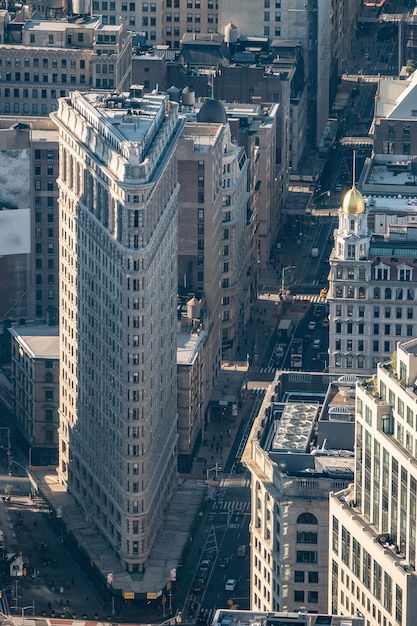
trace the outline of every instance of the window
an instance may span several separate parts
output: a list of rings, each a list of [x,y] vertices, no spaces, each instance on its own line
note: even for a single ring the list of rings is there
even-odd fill
[[[319,576],[317,571],[312,571],[308,572],[308,583],[313,584],[318,584],[319,580]]]
[[[355,258],[356,250],[356,246],[352,244],[348,244],[347,247],[347,258],[349,259],[353,259]]]
[[[309,589],[308,594],[308,602],[313,603],[318,603],[318,592],[316,591],[310,591]]]
[[[317,517],[313,514],[308,512],[304,512],[298,516],[297,521],[298,524],[307,524],[314,525],[318,524],[318,522]]]
[[[45,401],[49,402],[53,402],[53,390],[45,390]]]
[[[378,287],[374,288],[374,299],[380,299],[380,289],[381,288]]]
[[[304,583],[305,577],[305,572],[303,571],[296,570],[294,573],[294,582],[297,583]]]
[[[317,532],[308,532],[300,531],[302,532],[297,532],[297,543],[317,544]]]
[[[305,595],[303,590],[294,590],[294,602],[301,603],[305,602],[304,601],[304,595]]]
[[[299,563],[317,563],[317,551],[311,551],[297,550],[296,555],[296,562]]]
[[[398,270],[398,280],[403,281],[410,281],[411,279],[411,269],[405,268],[403,268]]]

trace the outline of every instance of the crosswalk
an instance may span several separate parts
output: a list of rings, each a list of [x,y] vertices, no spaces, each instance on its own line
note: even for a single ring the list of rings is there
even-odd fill
[[[237,515],[243,515],[250,512],[250,502],[244,501],[239,502],[237,501],[223,501],[217,503],[217,509],[221,511],[225,511],[233,513]]]
[[[325,304],[326,302],[326,297],[322,297],[319,295],[313,295],[309,294],[301,295],[303,294],[298,294],[293,296],[294,301],[295,300],[308,300],[313,303],[321,304]]]
[[[249,390],[252,395],[257,396],[264,396],[266,391],[265,387],[254,387]],[[262,373],[262,370],[261,371]]]
[[[267,366],[269,367],[264,367],[260,368],[259,373],[264,374],[275,374],[277,368],[272,366]]]

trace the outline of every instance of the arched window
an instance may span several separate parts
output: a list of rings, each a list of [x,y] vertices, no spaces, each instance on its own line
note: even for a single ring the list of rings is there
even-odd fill
[[[378,287],[374,288],[374,299],[380,299],[380,289],[381,288]]]
[[[359,287],[358,293],[359,299],[365,299],[366,297],[366,291],[364,287]]]
[[[402,300],[403,298],[403,289],[401,288],[397,288],[396,291],[396,300]]]
[[[48,372],[45,375],[45,382],[48,383],[52,383],[53,381],[53,377],[52,373]]]
[[[355,295],[355,291],[353,286],[351,285],[347,287],[347,298],[354,298]]]
[[[355,230],[355,221],[352,219],[350,219],[350,230],[353,231]]]
[[[385,299],[391,299],[392,295],[392,291],[391,288],[385,288]]]
[[[313,524],[317,525],[318,523],[317,517],[313,514],[308,512],[304,512],[298,516],[297,521],[298,524]]]

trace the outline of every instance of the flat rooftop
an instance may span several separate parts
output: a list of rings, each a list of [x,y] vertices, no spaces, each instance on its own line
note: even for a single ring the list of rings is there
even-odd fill
[[[304,611],[294,612],[269,612],[217,609],[212,621],[212,626],[289,626],[292,624],[302,626],[353,626],[353,624],[360,626],[364,626],[364,619],[357,616],[356,617],[312,614]]]
[[[107,96],[93,92],[83,94],[84,99],[99,112],[101,120],[99,121],[112,125],[114,130],[125,140],[134,143],[142,143],[151,126],[160,112],[165,103],[166,95],[148,95],[141,98],[135,98],[128,100],[122,96]],[[127,106],[129,101],[132,106]]]
[[[35,325],[37,326],[29,326],[11,327],[9,331],[31,358],[36,358],[59,359],[59,326]]]
[[[177,365],[190,365],[195,361],[199,348],[203,341],[206,333],[203,329],[199,332],[190,332],[190,329],[182,329],[181,332],[177,333]]]
[[[88,18],[78,22],[73,22],[57,20],[28,20],[23,26],[23,30],[30,31],[49,32],[55,32],[59,31],[64,32],[69,28],[90,28],[94,29],[100,24],[100,18],[96,17]],[[112,30],[118,29],[118,26],[113,26]]]

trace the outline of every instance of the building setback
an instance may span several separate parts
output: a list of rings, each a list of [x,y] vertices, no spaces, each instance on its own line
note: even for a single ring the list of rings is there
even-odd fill
[[[60,321],[61,356],[59,454],[59,478],[76,500],[86,518],[91,519],[129,572],[143,571],[170,500],[176,491],[177,435],[177,414],[175,398],[177,394],[176,352],[177,270],[177,205],[178,187],[175,149],[182,126],[177,107],[163,95],[142,96],[141,89],[131,88],[131,92],[108,98],[105,93],[83,94],[76,92],[59,101],[59,110],[53,117],[59,129],[60,147],[60,172],[59,176],[61,292]]]

